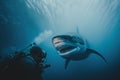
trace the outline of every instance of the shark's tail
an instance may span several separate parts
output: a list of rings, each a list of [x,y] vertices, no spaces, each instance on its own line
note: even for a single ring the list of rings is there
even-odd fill
[[[106,59],[103,57],[105,56],[103,56],[99,53],[96,51],[92,49],[87,49],[88,53],[92,53],[96,54],[102,58],[105,62],[106,63],[108,63]]]

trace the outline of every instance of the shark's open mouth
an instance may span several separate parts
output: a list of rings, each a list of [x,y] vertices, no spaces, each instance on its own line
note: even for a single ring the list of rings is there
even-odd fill
[[[68,42],[67,42],[60,38],[57,38],[53,40],[53,43],[55,47],[59,54],[60,55],[64,55],[69,54],[73,52],[76,52],[78,50],[77,46],[74,45]]]
[[[72,46],[68,46],[64,45],[65,46],[62,46],[58,49],[57,50],[61,53],[65,53],[70,51],[76,48],[77,47]]]
[[[74,55],[74,54],[79,52],[80,51],[80,47],[76,46],[77,45],[68,40],[61,37],[55,37],[54,39],[53,37],[53,42],[54,46],[59,54],[59,55],[64,56],[70,55]]]

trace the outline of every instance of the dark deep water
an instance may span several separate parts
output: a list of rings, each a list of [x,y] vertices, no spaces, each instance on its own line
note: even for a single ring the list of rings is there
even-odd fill
[[[109,80],[113,78],[115,80],[120,76],[120,22],[120,1],[118,0],[0,0],[0,55],[4,57],[0,59],[1,62],[5,56],[9,53],[13,53],[11,52],[15,50],[20,50],[28,45],[32,42],[34,41],[40,45],[47,53],[48,54],[47,59],[47,63],[51,63],[51,67],[45,70],[43,74],[45,80],[96,80],[96,78],[101,80],[105,78],[110,79]],[[90,47],[98,51],[107,59],[108,63],[109,64],[105,64],[103,60],[97,56],[93,54],[88,57],[87,59],[79,61],[72,61],[69,65],[67,70],[64,69],[64,62],[65,60],[59,56],[53,47],[51,40],[52,36],[59,34],[63,34],[73,32],[75,32],[76,28],[77,25],[81,34],[82,35],[86,38]]]

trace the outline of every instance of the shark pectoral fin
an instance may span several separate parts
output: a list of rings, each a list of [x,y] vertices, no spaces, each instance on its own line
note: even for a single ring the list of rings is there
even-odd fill
[[[88,54],[89,53],[93,53],[96,54],[102,58],[105,62],[106,64],[107,62],[107,61],[101,54],[96,51],[91,49],[87,49]]]
[[[66,59],[65,64],[65,69],[67,69],[67,67],[70,61],[69,59]]]

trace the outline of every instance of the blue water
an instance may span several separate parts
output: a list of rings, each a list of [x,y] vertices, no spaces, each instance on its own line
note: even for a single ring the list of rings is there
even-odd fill
[[[120,64],[119,58],[120,58],[119,50],[120,46],[120,1],[118,0],[0,0],[0,53],[5,56],[9,51],[14,50],[19,50],[23,48],[27,45],[34,41],[42,47],[47,53],[47,63],[51,63],[51,67],[45,70],[43,74],[45,80],[85,80],[87,78],[91,78],[95,77],[95,76],[99,78],[109,76],[114,74],[111,74],[114,69],[119,70]],[[106,59],[108,62],[108,64],[104,64],[106,63],[99,57],[93,54],[88,57],[87,59],[79,61],[71,61],[66,71],[64,68],[65,59],[62,58],[58,55],[51,42],[51,38],[56,35],[61,34],[65,34],[73,32],[75,33],[76,31],[76,27],[80,28],[79,29],[80,34],[88,41],[89,47],[96,50],[102,54]],[[116,71],[115,75],[118,74]]]

